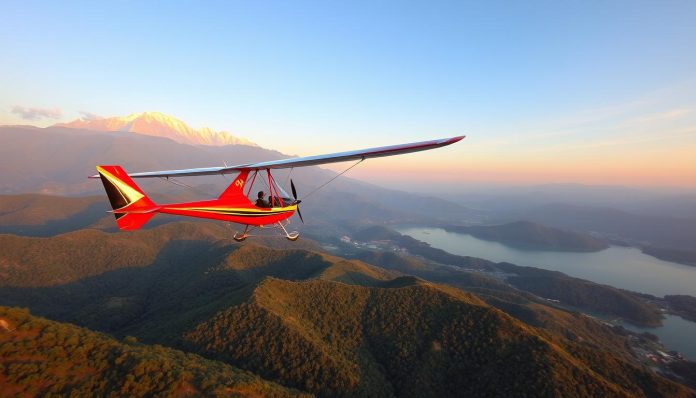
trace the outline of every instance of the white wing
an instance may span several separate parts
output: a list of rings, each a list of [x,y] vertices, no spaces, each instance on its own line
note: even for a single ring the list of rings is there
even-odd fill
[[[355,160],[381,157],[398,155],[433,149],[449,145],[462,140],[466,136],[464,136],[389,146],[371,148],[367,149],[312,156],[300,157],[271,161],[228,166],[173,170],[130,173],[129,177],[135,178],[172,177],[213,175],[234,173],[245,169],[252,170],[278,169],[310,166]],[[89,178],[100,178],[97,174]]]

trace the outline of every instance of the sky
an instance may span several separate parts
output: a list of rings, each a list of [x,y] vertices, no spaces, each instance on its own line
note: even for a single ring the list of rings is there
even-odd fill
[[[466,134],[468,138],[455,145],[434,151],[369,161],[350,171],[351,176],[382,184],[467,183],[533,184],[544,183],[570,183],[696,187],[696,1],[478,2],[454,1],[286,1],[48,2],[0,0],[0,124],[49,125],[87,115],[113,116],[154,110],[172,115],[195,127],[207,126],[250,139],[260,145],[294,155],[310,155]]]

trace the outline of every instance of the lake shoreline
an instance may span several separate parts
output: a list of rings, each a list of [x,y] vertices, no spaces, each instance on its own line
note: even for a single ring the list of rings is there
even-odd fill
[[[510,263],[542,270],[559,271],[571,277],[584,279],[599,284],[608,285],[628,292],[661,309],[664,319],[660,326],[646,325],[638,326],[624,319],[624,324],[630,329],[650,332],[658,336],[665,345],[684,353],[689,358],[696,358],[696,342],[690,337],[696,334],[696,322],[691,321],[678,311],[673,311],[664,296],[676,294],[665,286],[680,282],[687,292],[681,292],[693,297],[696,284],[696,268],[656,259],[641,252],[639,248],[614,246],[599,252],[586,253],[525,251],[507,246],[501,243],[482,240],[471,235],[447,231],[440,227],[411,226],[395,228],[398,232],[431,245],[432,247],[458,255],[475,257],[498,263]],[[642,271],[631,269],[636,259],[640,260],[638,265],[652,274],[635,278]],[[573,264],[570,268],[557,265],[569,258]],[[616,280],[622,283],[612,283]],[[659,287],[661,291],[654,291]],[[617,272],[620,278],[616,279]]]
[[[597,252],[574,252],[519,249],[499,242],[484,240],[471,235],[447,231],[440,226],[424,226],[411,224],[393,227],[399,232],[454,254],[480,258],[495,262],[508,262],[513,264],[563,272],[570,276],[616,287],[622,289],[658,297],[669,295],[688,295],[696,297],[696,267],[658,259],[643,253],[641,248],[612,245],[608,248]]]

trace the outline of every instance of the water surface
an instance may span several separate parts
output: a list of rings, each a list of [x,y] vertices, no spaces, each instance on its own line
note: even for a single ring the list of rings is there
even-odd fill
[[[558,271],[580,278],[625,289],[661,296],[668,294],[685,294],[696,296],[696,267],[688,266],[661,260],[645,254],[637,248],[613,246],[600,252],[586,253],[544,251],[517,249],[495,242],[482,240],[467,234],[452,233],[439,228],[410,227],[398,229],[400,233],[407,235],[454,254],[476,257],[496,262],[508,262],[518,265],[529,266]]]
[[[686,358],[690,360],[696,360],[696,323],[685,320],[680,317],[672,315],[667,315],[663,322],[663,326],[656,328],[650,328],[640,327],[627,323],[622,323],[622,326],[632,331],[639,332],[648,332],[657,335],[662,343],[671,350],[675,350],[679,352]]]
[[[647,255],[635,248],[613,246],[600,252],[588,253],[558,252],[516,249],[496,242],[482,240],[467,234],[448,232],[439,228],[408,227],[397,229],[401,233],[407,235],[454,254],[476,257],[496,262],[508,262],[519,265],[559,271],[572,276],[625,289],[661,296],[668,294],[688,294],[696,297],[696,268],[657,259]],[[622,325],[628,329],[639,332],[647,331],[658,336],[664,345],[670,349],[680,351],[687,359],[696,360],[696,323],[685,320],[678,316],[666,315],[662,327],[652,328],[639,327],[626,323]]]

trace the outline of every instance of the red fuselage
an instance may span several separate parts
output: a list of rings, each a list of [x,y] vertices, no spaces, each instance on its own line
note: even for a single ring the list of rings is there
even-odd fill
[[[217,199],[211,200],[194,202],[159,205],[157,212],[162,213],[218,220],[257,226],[273,224],[291,217],[295,212],[297,208],[296,204],[281,207],[263,208],[257,207],[247,200],[246,203],[233,203],[225,200]]]

